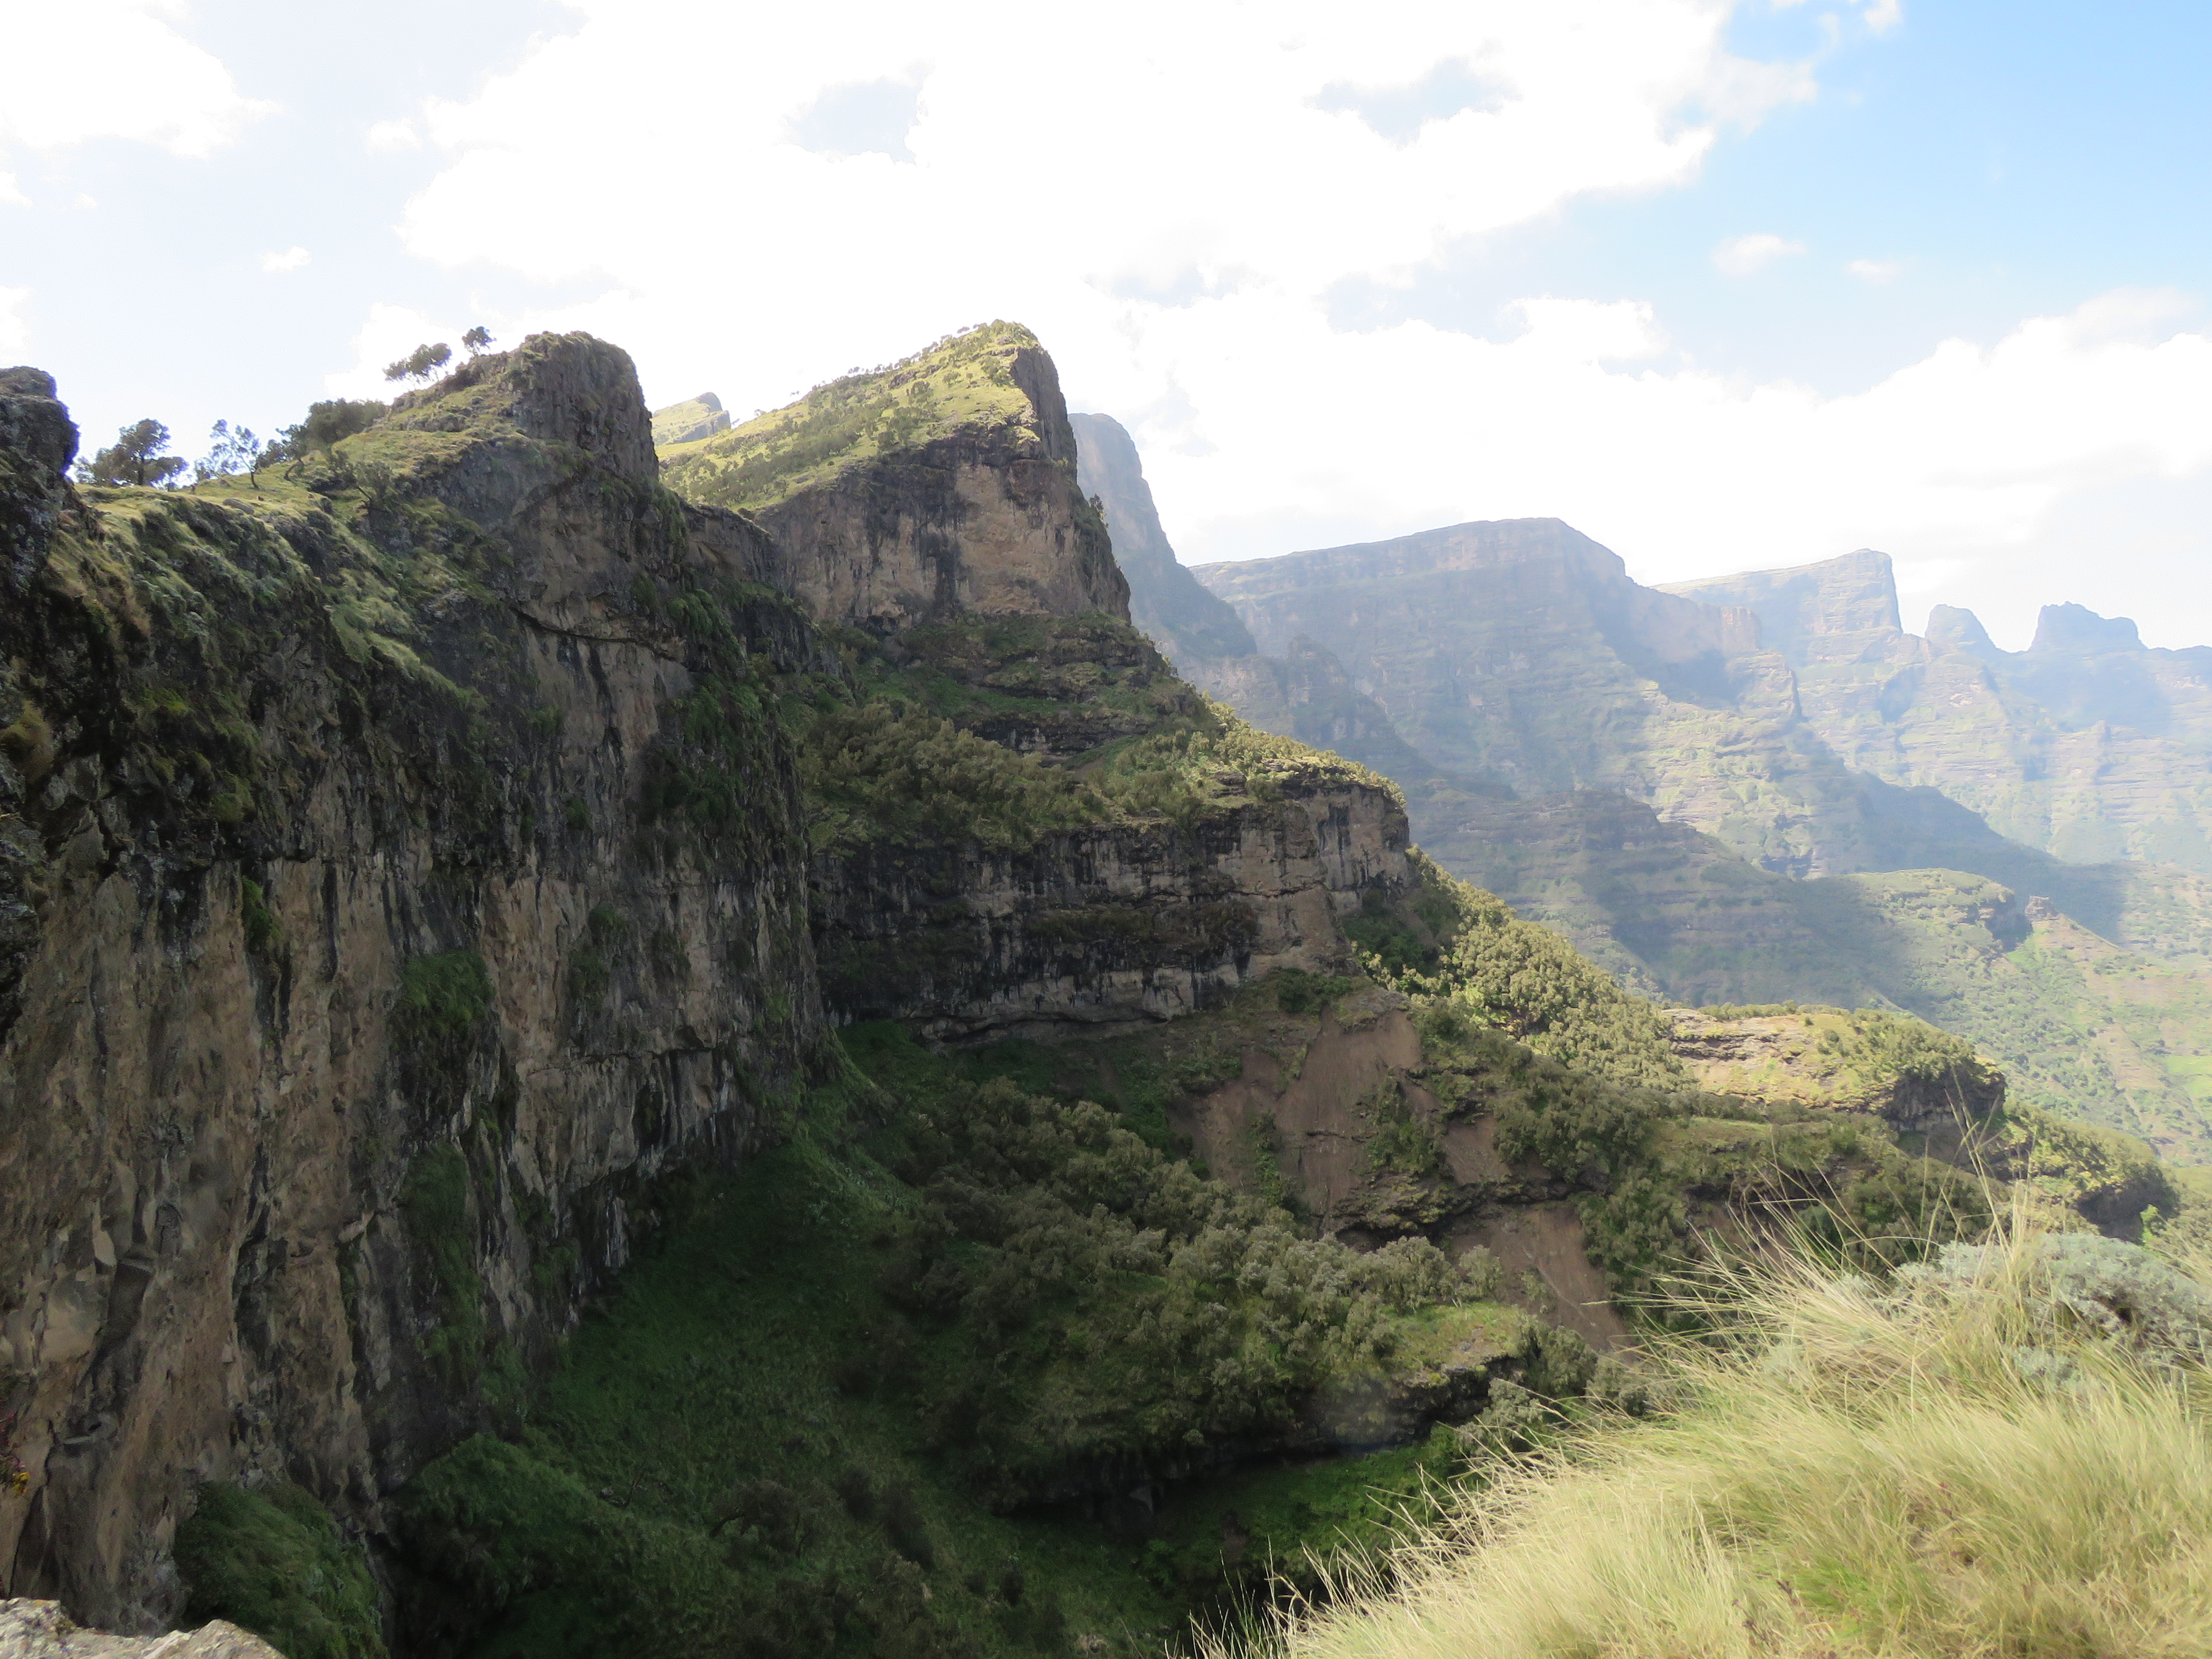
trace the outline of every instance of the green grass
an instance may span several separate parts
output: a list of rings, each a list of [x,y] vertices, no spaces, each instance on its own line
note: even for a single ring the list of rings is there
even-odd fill
[[[2176,1268],[2126,1244],[2017,1232],[1988,1248],[1960,1249],[1889,1285],[1830,1279],[1803,1258],[1743,1279],[1724,1317],[1725,1340],[1668,1349],[1659,1382],[1667,1408],[1646,1422],[1606,1421],[1484,1490],[1469,1490],[1423,1542],[1398,1552],[1364,1598],[1293,1614],[1234,1646],[1241,1652],[1320,1659],[2139,1659],[2212,1650],[2212,1288],[2201,1258]]]
[[[1018,353],[1040,350],[1035,337],[1018,325],[996,321],[949,336],[921,352],[886,368],[853,373],[814,388],[798,402],[707,438],[659,451],[668,485],[692,500],[744,511],[768,507],[884,454],[915,448],[965,428],[1026,424],[1035,418],[1028,398],[1015,383],[1012,364]]]

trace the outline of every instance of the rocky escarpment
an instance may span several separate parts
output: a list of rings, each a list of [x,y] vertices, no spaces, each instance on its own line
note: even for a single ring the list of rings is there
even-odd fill
[[[1617,556],[1554,520],[1474,523],[1370,544],[1198,568],[1199,579],[1236,607],[1263,652],[1279,655],[1302,637],[1332,653],[1358,691],[1376,700],[1405,741],[1449,776],[1528,798],[1590,787],[1617,789],[1714,835],[1762,866],[1797,876],[1869,866],[1872,830],[1857,782],[1798,718],[1794,683],[1782,657],[1761,646],[1757,619],[1747,611],[1703,605],[1632,582]]]
[[[995,323],[952,337],[893,367],[830,382],[797,404],[719,434],[669,447],[662,457],[667,483],[690,501],[750,513],[770,532],[782,553],[781,583],[818,620],[884,634],[963,614],[1127,615],[1127,592],[1102,520],[1077,489],[1074,443],[1053,362],[1027,329]]]
[[[2169,764],[2193,715],[2192,653],[2142,653],[2124,633],[2058,613],[2036,650],[2009,661],[1961,623],[1957,642],[1902,634],[1887,558],[1870,550],[1814,565],[1648,591],[1630,581],[1612,556],[1552,520],[1456,527],[1382,544],[1202,568],[1200,577],[1237,606],[1261,652],[1190,660],[1193,678],[1265,727],[1339,747],[1401,785],[1417,840],[1447,866],[1552,925],[1648,993],[1692,1001],[1807,1000],[1905,1007],[1975,1039],[2002,1058],[2024,1098],[2127,1128],[2179,1155],[2212,1143],[2212,1127],[2190,1080],[2212,1045],[2212,1024],[2151,1013],[2154,1002],[2193,1009],[2212,896],[2187,871],[2133,861],[2069,865],[2028,842],[2056,846],[2046,825],[2003,817],[2013,840],[1980,815],[2007,799],[1990,768],[2091,809],[2110,792],[2115,811],[2185,832],[2195,809],[2176,797],[2154,810],[2115,757],[2153,741],[2114,722],[2157,704],[2168,781],[2203,774]],[[2029,900],[2166,964],[2146,971],[2162,988],[2111,996],[2116,981],[2012,950],[2027,939]],[[2039,661],[2069,714],[2038,714],[2025,663]],[[2000,910],[2014,920],[1992,934],[1982,917]]]
[[[822,1055],[794,762],[773,711],[772,677],[816,662],[806,619],[699,548],[654,476],[646,416],[627,357],[586,336],[560,336],[475,362],[323,458],[185,492],[71,489],[60,476],[74,437],[45,377],[11,370],[1,408],[0,926],[0,1565],[14,1594],[58,1595],[77,1616],[123,1629],[159,1626],[182,1595],[169,1551],[198,1480],[290,1480],[372,1532],[388,1492],[454,1435],[500,1416],[579,1306],[654,1224],[658,1176],[698,1160],[730,1162],[776,1126]]]
[[[664,477],[691,503],[696,535],[833,623],[848,623],[843,678],[820,690],[839,708],[817,726],[813,919],[829,1006],[838,1018],[905,1018],[935,1041],[1121,1028],[1210,1006],[1247,980],[1285,966],[1322,971],[1349,964],[1338,915],[1405,882],[1406,821],[1396,792],[1357,767],[1235,737],[1127,619],[1127,590],[1073,465],[1079,447],[1049,361],[1025,331],[996,324],[953,337],[892,368],[849,377],[712,442],[664,448]]]
[[[1404,816],[1380,780],[1224,721],[1133,629],[1097,516],[1081,498],[1049,363],[1019,330],[963,336],[888,378],[894,423],[830,424],[844,448],[777,451],[758,517],[665,488],[629,360],[587,336],[538,337],[402,399],[368,428],[283,467],[176,491],[72,488],[63,477],[76,438],[46,376],[9,372],[0,432],[0,1176],[18,1196],[0,1215],[0,1559],[11,1593],[59,1596],[74,1615],[123,1630],[167,1623],[184,1595],[172,1552],[203,1481],[305,1492],[355,1537],[385,1535],[392,1492],[439,1450],[512,1416],[579,1308],[660,1222],[665,1176],[732,1165],[788,1130],[810,1089],[842,1072],[832,1020],[889,1012],[951,1036],[1159,1019],[1279,966],[1342,963],[1341,912],[1404,878]]]
[[[825,994],[845,1017],[913,1019],[933,1041],[1109,1030],[1172,1018],[1220,1003],[1239,985],[1281,968],[1342,972],[1353,965],[1340,920],[1368,894],[1404,886],[1407,841],[1403,811],[1387,790],[1292,765],[1234,775],[1228,791],[1189,821],[1152,817],[1057,831],[1025,848],[878,846],[825,864],[817,874],[817,910]]]
[[[2014,839],[2071,860],[2148,860],[2212,873],[2212,647],[2179,651],[2145,648],[2130,621],[2103,618],[2077,605],[2047,605],[2028,651],[1999,651],[1971,611],[1936,606],[1924,639],[1901,628],[1888,556],[1864,550],[1837,560],[1673,586],[1670,593],[1756,611],[1769,639],[1793,663],[1807,720],[1849,764],[1893,783],[1936,787]]]

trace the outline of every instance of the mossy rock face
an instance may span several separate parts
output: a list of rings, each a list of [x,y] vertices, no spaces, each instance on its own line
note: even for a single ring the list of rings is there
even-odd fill
[[[287,1484],[256,1489],[222,1483],[201,1486],[192,1514],[178,1530],[175,1559],[188,1587],[187,1622],[222,1619],[263,1637],[289,1659],[386,1659],[377,1591],[362,1548],[343,1540],[326,1511],[302,1488]]]

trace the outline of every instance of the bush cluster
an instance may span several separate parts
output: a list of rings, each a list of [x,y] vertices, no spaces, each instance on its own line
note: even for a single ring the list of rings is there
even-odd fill
[[[914,1127],[901,1175],[925,1195],[889,1236],[883,1290],[915,1320],[957,1333],[947,1351],[967,1356],[926,1401],[934,1441],[994,1503],[1030,1501],[1109,1460],[1170,1462],[1222,1443],[1280,1438],[1295,1431],[1304,1401],[1329,1381],[1372,1368],[1389,1348],[1387,1308],[1458,1299],[1473,1290],[1464,1273],[1425,1241],[1407,1239],[1371,1255],[1297,1233],[1285,1213],[1237,1194],[1158,1152],[1096,1104],[1062,1105],[999,1079],[951,1091]]]
[[[1419,889],[1410,901],[1393,906],[1378,900],[1346,925],[1371,975],[1409,996],[1418,1008],[1433,1008],[1466,1024],[1500,1029],[1542,1054],[1615,1083],[1668,1088],[1686,1087],[1688,1077],[1669,1046],[1668,1022],[1650,1003],[1629,993],[1560,935],[1518,918],[1504,902],[1449,873],[1417,850],[1410,857]]]

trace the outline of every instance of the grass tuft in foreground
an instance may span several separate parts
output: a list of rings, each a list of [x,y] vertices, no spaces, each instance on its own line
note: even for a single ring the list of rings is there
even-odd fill
[[[1808,1261],[1760,1271],[1711,1309],[1724,1335],[1660,1355],[1667,1409],[1647,1421],[1605,1423],[1466,1498],[1452,1521],[1389,1564],[1395,1585],[1292,1618],[1242,1646],[1297,1659],[1535,1659],[1601,1655],[1612,1659],[1856,1659],[1856,1656],[2143,1656],[2212,1652],[2212,1278],[2202,1256],[2178,1265],[2138,1247],[2083,1235],[2044,1235],[2017,1224],[1989,1245],[1952,1245],[1885,1282],[1830,1277]]]

